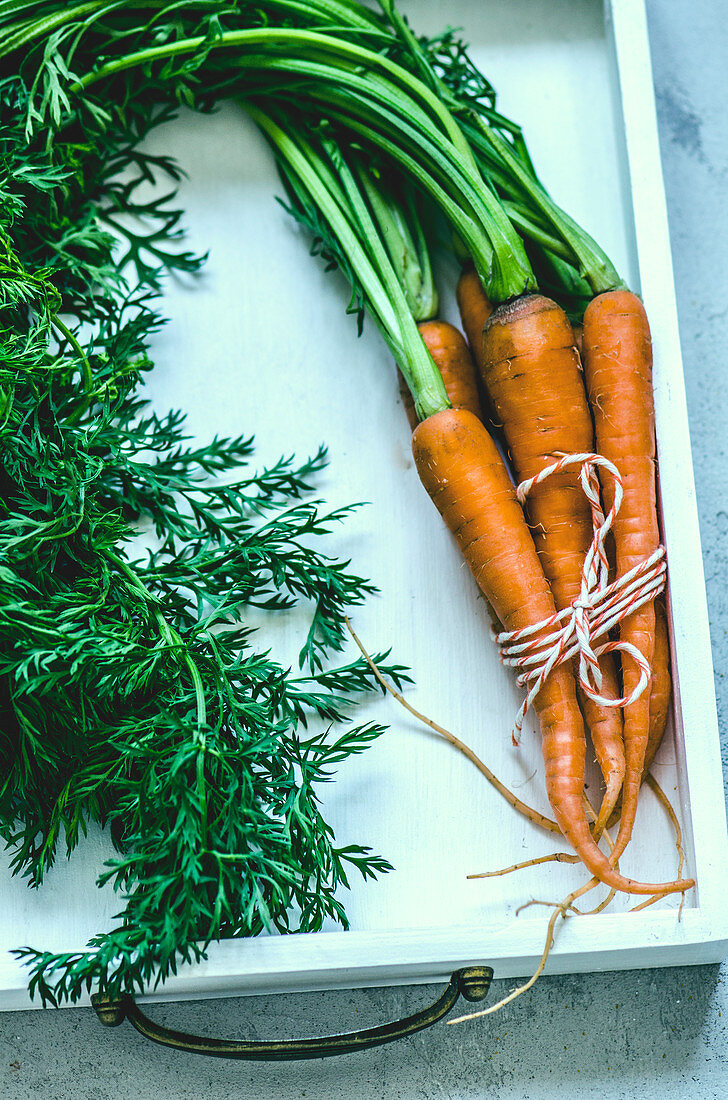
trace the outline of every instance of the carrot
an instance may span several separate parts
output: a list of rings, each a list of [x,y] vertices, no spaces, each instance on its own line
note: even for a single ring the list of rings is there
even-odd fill
[[[459,330],[445,321],[432,320],[417,324],[420,334],[441,375],[450,404],[455,408],[467,408],[482,420],[483,416],[480,401],[476,368],[467,344]],[[398,377],[400,394],[410,427],[413,431],[418,421],[413,397],[402,374],[398,369]]]
[[[649,733],[643,768],[643,780],[647,775],[662,741],[669,712],[671,693],[670,658],[666,610],[662,598],[655,600],[655,642],[653,655],[649,713]]]
[[[484,291],[478,275],[473,267],[465,267],[460,275],[456,289],[456,296],[462,324],[471,352],[472,357],[477,366],[479,376],[482,368],[481,360],[482,352],[482,334],[484,326],[494,307]],[[488,407],[487,394],[481,391],[481,405],[484,415],[484,422],[493,421],[492,411]]]
[[[615,290],[598,296],[588,306],[584,317],[583,350],[586,381],[595,424],[597,450],[616,465],[623,479],[624,499],[613,528],[617,573],[622,575],[653,552],[660,545],[656,506],[655,445],[651,339],[644,307],[633,293]],[[626,762],[619,832],[611,858],[617,860],[631,838],[648,743],[650,722],[650,693],[649,689],[624,709],[624,733]],[[653,600],[621,620],[619,640],[634,645],[651,664],[655,643],[655,611]],[[640,669],[633,657],[624,653],[622,663],[624,695],[630,695],[639,681]],[[610,508],[614,492],[611,482],[604,485],[605,504]]]
[[[518,482],[534,477],[562,454],[594,451],[593,425],[582,377],[581,365],[568,317],[556,303],[540,295],[529,295],[497,307],[485,324],[482,337],[481,375],[494,412],[502,427]],[[579,484],[579,470],[571,466],[532,488],[526,504],[534,542],[558,611],[570,606],[580,593],[582,567],[593,537],[591,507]],[[600,832],[616,803],[622,783],[625,767],[621,714],[618,709],[597,704],[579,687],[579,698],[606,787],[596,827]],[[600,662],[603,678],[602,692],[616,699],[620,694],[616,664],[610,654],[604,654]]]
[[[482,287],[479,276],[473,267],[464,268],[459,278],[456,289],[457,302],[464,330],[474,358],[476,363],[480,366],[483,327],[494,309]]]
[[[554,614],[554,600],[504,463],[484,425],[468,410],[444,409],[425,419],[413,432],[413,454],[420,478],[455,538],[483,594],[507,631],[535,624]],[[582,805],[585,758],[584,730],[571,668],[561,664],[552,671],[536,697],[534,705],[541,728],[547,795],[562,833],[592,874],[617,890],[645,894],[688,890],[693,884],[689,879],[662,884],[644,884],[622,876],[593,841]]]
[[[482,420],[482,412],[478,390],[477,371],[467,344],[463,336],[457,328],[444,321],[432,320],[418,324],[418,329],[442,377],[448,397],[453,408],[466,408]]]
[[[651,767],[663,738],[669,712],[671,693],[670,658],[667,619],[663,598],[658,598],[655,602],[656,621],[655,626],[655,643],[652,666],[653,671],[651,685],[649,715],[649,732],[642,773],[642,782],[649,782]],[[610,829],[618,822],[621,811],[621,804],[619,799],[606,827]]]

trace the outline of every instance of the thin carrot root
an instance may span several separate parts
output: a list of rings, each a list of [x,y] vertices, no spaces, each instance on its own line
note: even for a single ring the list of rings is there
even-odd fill
[[[616,891],[612,888],[601,902],[596,906],[589,910],[580,909],[575,906],[571,906],[571,911],[580,916],[590,916],[595,915],[606,909],[616,895]]]
[[[464,742],[413,707],[384,677],[354,630],[348,617],[344,616],[346,626],[352,638],[382,688],[419,721],[438,734],[465,755],[511,805],[535,824],[554,832],[560,832],[558,825],[521,801],[503,784]],[[591,910],[581,910],[573,903],[601,883],[594,877],[585,884],[568,895],[559,904],[533,899],[525,903],[516,910],[516,916],[532,905],[553,906],[554,911],[548,923],[546,941],[538,966],[529,980],[489,1008],[448,1020],[447,1024],[457,1024],[494,1013],[532,988],[543,972],[555,940],[555,926],[559,915],[565,920],[569,913],[582,916],[593,915],[605,909],[615,896],[616,890],[612,887],[604,900]],[[548,862],[581,863],[579,855],[563,852],[556,852],[545,856],[539,857],[499,870],[468,875],[468,879],[497,877],[531,866]],[[684,860],[679,823],[669,802],[654,778],[650,775],[646,780],[661,801],[674,825],[680,861],[678,875],[682,873]],[[597,814],[584,793],[585,812],[594,824]],[[641,909],[668,895],[662,893],[648,899],[634,908]],[[606,831],[603,835],[610,848],[615,847]],[[682,912],[684,893],[678,913]]]
[[[678,856],[678,876],[681,876],[686,860],[685,852],[682,843],[682,830],[678,819],[673,808],[661,786],[650,772],[645,777],[644,781],[653,792],[665,811],[673,827],[675,834],[675,840]],[[632,907],[630,911],[634,912],[648,907],[668,895],[664,894],[658,894]],[[680,921],[685,901],[685,894],[682,894],[678,911],[678,921]]]
[[[467,876],[468,879],[486,878],[503,876],[512,872],[548,862],[555,862],[575,864],[582,862],[580,857],[574,853],[556,852],[550,854],[534,858],[514,864],[508,867],[488,872],[473,873]],[[589,819],[594,822],[597,816],[585,793],[583,799],[585,811]],[[607,834],[606,838],[611,848],[612,844],[611,838]],[[614,895],[614,891],[610,891],[610,897]],[[542,903],[550,905],[554,903]]]
[[[514,913],[517,918],[525,910],[533,906],[539,906],[552,909],[555,908],[559,909],[563,907],[566,912],[577,914],[580,912],[574,904],[567,905],[563,902],[555,902],[547,900],[532,898],[518,906]]]
[[[569,914],[588,915],[601,911],[614,897],[615,891],[611,889],[607,898],[594,909],[590,911],[581,911],[572,903],[600,884],[599,880],[594,877],[585,884],[568,895],[559,903],[547,902],[533,899],[523,905],[516,911],[516,915],[532,905],[541,905],[554,907],[554,911],[548,923],[545,947],[537,967],[528,981],[514,990],[495,1004],[484,1009],[448,1020],[447,1024],[457,1024],[495,1013],[532,988],[545,969],[548,957],[555,942],[555,926],[559,915],[564,921]],[[666,895],[662,894],[647,900],[651,903]]]
[[[524,802],[505,786],[476,754],[471,748],[449,731],[416,709],[394,688],[385,679],[354,630],[348,617],[344,616],[346,627],[381,687],[420,722],[439,735],[471,761],[491,784],[511,806],[525,817],[533,824],[547,831],[561,835],[561,831],[558,824]]]
[[[402,694],[385,679],[354,629],[348,615],[344,615],[344,620],[352,638],[382,689],[392,697],[414,717],[448,742],[478,769],[512,808],[527,818],[533,825],[537,825],[549,832],[561,834],[560,826],[524,802],[508,789],[466,743],[410,704]],[[556,853],[551,856],[537,858],[501,871],[477,873],[467,878],[490,878],[541,862],[582,862],[580,857],[566,853]],[[597,815],[587,796],[583,793],[585,815],[594,823]],[[599,912],[614,896],[615,890],[611,889],[605,902],[599,905],[594,912]],[[615,846],[606,832],[604,836],[610,849]],[[670,891],[656,895],[661,898]],[[675,828],[680,828],[675,817]]]
[[[554,906],[554,911],[548,922],[545,947],[537,967],[533,974],[528,981],[514,990],[495,1004],[485,1009],[463,1015],[447,1021],[449,1025],[457,1024],[491,1014],[498,1011],[530,989],[536,982],[543,972],[555,940],[555,926],[559,915],[565,920],[575,900],[589,891],[599,884],[599,880],[594,877],[581,887],[573,891],[560,902]],[[536,902],[535,904],[554,904]]]
[[[661,894],[657,894],[630,908],[629,912],[635,912],[649,907],[659,901],[670,895],[663,893]],[[680,912],[684,901],[684,895],[680,904]]]
[[[475,879],[498,877],[504,876],[510,873],[533,866],[550,862],[554,862],[576,864],[581,862],[579,858],[576,854],[564,852],[557,852],[537,857],[497,870],[470,874],[466,876],[468,880]]]
[[[616,895],[616,891],[612,888],[601,902],[595,907],[589,910],[584,910],[572,904],[568,906],[568,912],[580,916],[589,916],[594,915],[604,910],[611,902]],[[515,912],[516,917],[523,911],[531,906],[536,905],[543,906],[551,908],[555,906],[560,907],[563,903],[553,903],[555,902],[536,899],[532,899],[519,906]]]
[[[586,814],[589,820],[594,822],[594,836],[597,841],[604,839],[611,853],[614,847],[614,843],[608,832],[603,831],[600,827],[599,820],[601,812],[598,816],[584,791],[583,800]],[[578,915],[587,916],[596,914],[606,909],[616,895],[616,890],[612,887],[602,901],[596,906],[590,910],[582,910],[575,906],[571,906],[571,911]],[[619,869],[618,860],[615,864],[615,868]]]
[[[678,875],[681,876],[686,859],[685,853],[682,843],[682,833],[679,821],[671,804],[659,783],[650,772],[645,778],[645,782],[650,788],[655,795],[665,811],[673,827],[675,834],[675,841],[678,854]]]

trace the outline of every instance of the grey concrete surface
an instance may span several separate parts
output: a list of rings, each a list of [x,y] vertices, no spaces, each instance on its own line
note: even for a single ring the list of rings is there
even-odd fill
[[[102,1032],[91,1010],[0,1014],[0,1096],[5,1100],[114,1100],[123,1096],[136,1100],[220,1100],[236,1097],[326,1100],[341,1097],[463,1100],[497,1095],[502,1100],[581,1096],[612,1100],[658,1096],[665,1099],[717,1100],[728,1096],[728,965],[542,979],[529,994],[494,1018],[451,1028],[441,1026],[391,1046],[338,1059],[276,1065],[234,1063],[178,1054],[147,1044],[128,1027]],[[728,688],[723,671],[728,660],[728,521],[726,408],[728,395],[728,368],[723,343],[728,317],[728,217],[728,115],[725,104],[728,33],[721,0],[647,0],[702,532],[725,765],[728,769]],[[184,1004],[154,1011],[157,1018],[180,1028],[220,1034],[287,1035],[362,1026],[396,1017],[425,1003],[437,991],[426,987]],[[498,982],[497,995],[508,986]]]

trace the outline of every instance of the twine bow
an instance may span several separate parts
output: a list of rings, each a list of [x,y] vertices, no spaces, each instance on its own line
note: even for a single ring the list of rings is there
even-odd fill
[[[528,691],[515,722],[513,740],[517,743],[526,713],[554,668],[579,656],[578,676],[581,687],[590,698],[603,706],[624,707],[635,701],[648,686],[651,674],[650,664],[638,648],[629,642],[609,641],[599,647],[594,644],[624,618],[655,597],[664,589],[666,581],[665,548],[661,545],[648,557],[608,584],[608,562],[605,547],[605,539],[622,504],[623,488],[619,471],[609,460],[595,453],[566,454],[517,487],[517,496],[522,506],[534,486],[570,466],[580,465],[580,483],[592,509],[593,539],[582,566],[580,593],[570,606],[540,622],[512,632],[494,632],[502,664],[518,669],[516,683]],[[602,654],[617,650],[628,653],[640,668],[640,679],[628,697],[612,698],[602,694],[602,675],[598,660]],[[602,509],[597,467],[607,470],[614,479],[614,501],[606,517]]]

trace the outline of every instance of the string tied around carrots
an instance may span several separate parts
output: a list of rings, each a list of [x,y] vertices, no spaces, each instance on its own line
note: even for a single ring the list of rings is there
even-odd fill
[[[509,632],[493,632],[500,651],[501,663],[517,670],[516,683],[527,692],[514,724],[513,741],[517,744],[526,714],[553,669],[579,656],[578,676],[584,692],[598,704],[611,707],[626,707],[641,695],[650,683],[651,669],[643,654],[631,643],[611,640],[596,646],[597,639],[606,636],[623,619],[654,598],[664,589],[666,581],[665,548],[661,546],[631,569],[610,583],[605,540],[621,505],[623,494],[621,477],[616,465],[597,453],[563,454],[536,475],[520,483],[517,489],[518,499],[523,506],[533,487],[569,467],[580,466],[580,484],[591,506],[593,538],[582,567],[580,593],[570,606],[535,624]],[[630,653],[640,670],[640,677],[630,695],[615,698],[603,695],[599,656],[615,650]],[[601,503],[597,468],[607,471],[614,480],[614,503],[605,516]]]

